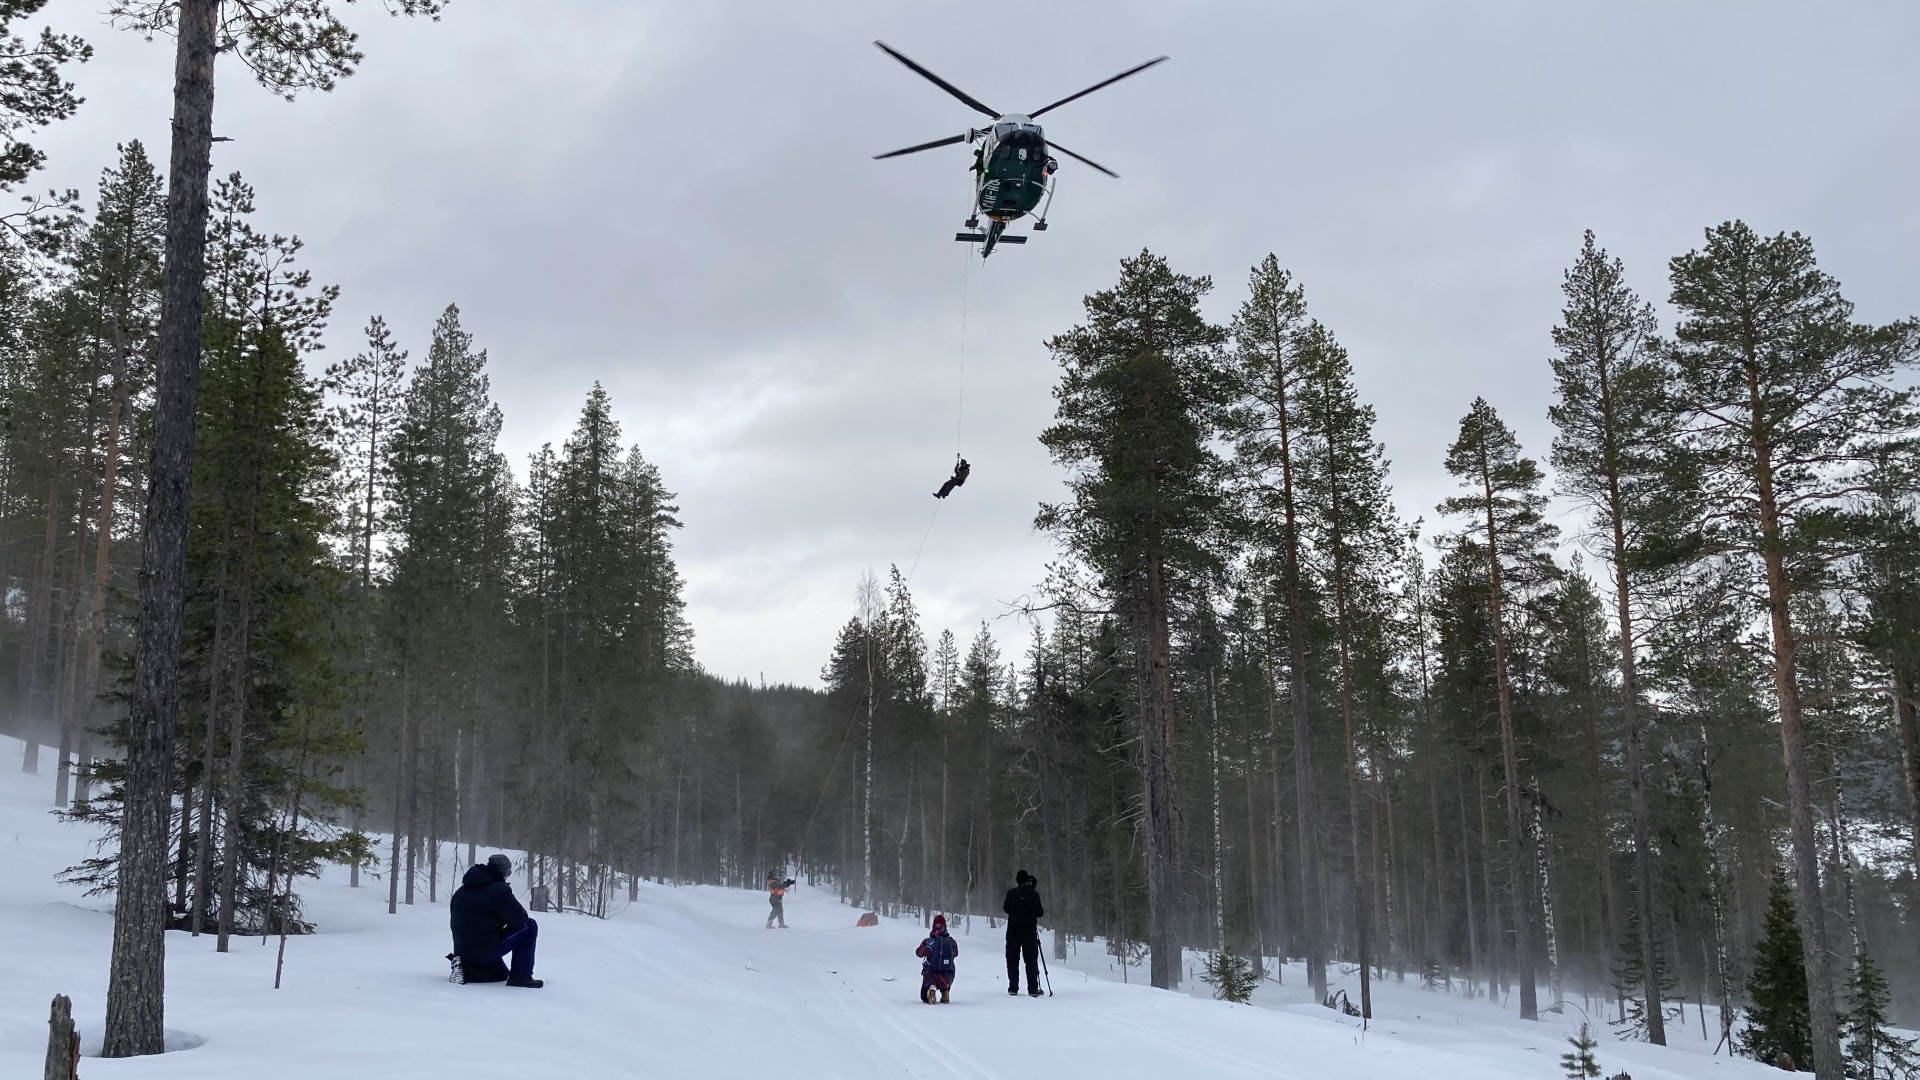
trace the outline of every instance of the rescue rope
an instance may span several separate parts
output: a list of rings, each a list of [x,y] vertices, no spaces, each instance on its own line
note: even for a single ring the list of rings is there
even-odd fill
[[[973,245],[965,245],[963,249],[963,280],[959,351],[959,375],[956,385],[956,459],[958,460],[963,449],[964,385],[966,366],[966,337],[970,292],[970,269],[972,258]]]
[[[937,520],[939,509],[944,500],[936,500],[936,504],[920,543],[906,579],[906,584],[911,585],[919,561],[934,524]]]

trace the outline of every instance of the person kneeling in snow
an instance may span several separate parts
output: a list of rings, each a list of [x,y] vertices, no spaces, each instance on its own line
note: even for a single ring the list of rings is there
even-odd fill
[[[956,971],[954,960],[958,952],[957,942],[949,935],[944,915],[936,914],[933,919],[931,934],[917,947],[916,956],[923,958],[922,970],[923,980],[920,996],[923,1003],[934,1003],[933,992],[938,990],[940,1003],[950,1003],[950,992]]]
[[[506,982],[508,986],[541,988],[544,981],[533,977],[537,925],[517,900],[506,880],[513,866],[505,854],[494,854],[484,863],[471,867],[448,903],[454,952],[448,955],[455,968],[454,981],[467,983]],[[501,959],[510,953],[512,958],[511,970]]]

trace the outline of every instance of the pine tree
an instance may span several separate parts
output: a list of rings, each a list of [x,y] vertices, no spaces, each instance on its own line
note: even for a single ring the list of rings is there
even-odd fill
[[[1362,1018],[1372,1018],[1373,935],[1379,916],[1371,853],[1363,853],[1363,791],[1369,782],[1362,775],[1361,748],[1368,740],[1362,702],[1393,682],[1388,665],[1393,598],[1390,589],[1398,564],[1401,529],[1391,502],[1384,447],[1373,439],[1374,410],[1358,401],[1348,354],[1319,323],[1304,329],[1299,345],[1302,377],[1298,389],[1303,402],[1309,462],[1301,487],[1313,509],[1308,531],[1324,565],[1323,578],[1332,600],[1333,632],[1346,758],[1350,872],[1354,890],[1353,910]],[[1377,852],[1381,838],[1375,834],[1370,841]],[[1366,758],[1377,757],[1369,745]],[[1368,800],[1376,818],[1378,805]]]
[[[1560,399],[1548,412],[1559,431],[1553,445],[1553,461],[1560,489],[1591,508],[1591,545],[1612,570],[1620,666],[1620,706],[1626,722],[1625,748],[1634,857],[1635,916],[1643,926],[1653,924],[1653,887],[1650,830],[1644,781],[1642,711],[1637,675],[1636,588],[1646,588],[1651,574],[1633,569],[1648,562],[1645,552],[1668,539],[1684,504],[1677,489],[1686,486],[1669,463],[1678,422],[1669,387],[1672,374],[1653,344],[1655,317],[1626,284],[1623,264],[1599,248],[1588,230],[1580,257],[1562,281],[1567,303],[1553,334],[1559,353],[1553,361]],[[1641,990],[1649,1042],[1665,1045],[1664,1016],[1657,985],[1650,980]],[[1651,934],[1636,970],[1653,971]]]
[[[1304,501],[1307,406],[1302,385],[1305,376],[1302,340],[1308,326],[1304,291],[1270,254],[1250,272],[1249,297],[1233,322],[1229,372],[1234,402],[1225,414],[1225,427],[1235,446],[1235,468],[1243,485],[1252,536],[1278,585],[1278,602],[1286,617],[1284,658],[1294,748],[1296,807],[1301,841],[1298,851],[1303,887],[1302,935],[1309,982],[1316,1000],[1327,993],[1328,925],[1324,909],[1325,873],[1310,702],[1307,626],[1311,617]]]
[[[1520,1014],[1523,1019],[1537,1019],[1537,990],[1533,964],[1532,883],[1537,880],[1533,853],[1523,821],[1521,776],[1513,712],[1507,604],[1511,590],[1551,577],[1554,572],[1547,549],[1558,531],[1541,516],[1546,499],[1539,491],[1542,477],[1534,461],[1520,456],[1517,440],[1484,399],[1476,399],[1446,457],[1447,470],[1461,480],[1471,493],[1449,499],[1440,505],[1441,512],[1469,518],[1461,538],[1473,537],[1486,581],[1487,607],[1502,750],[1509,842],[1513,857],[1509,878],[1515,929],[1515,955],[1520,977]]]
[[[407,353],[395,345],[383,319],[375,315],[366,327],[367,349],[327,369],[325,387],[345,401],[334,409],[333,430],[347,504],[345,516],[351,530],[358,588],[355,619],[358,641],[350,662],[358,680],[355,727],[364,735],[373,687],[375,535],[381,531],[391,471],[389,452],[403,391]],[[352,827],[356,833],[363,829],[362,807],[355,805]],[[361,868],[357,861],[350,869],[350,886],[358,888]],[[357,782],[365,772],[365,761],[355,761],[352,774]]]
[[[108,357],[106,414],[101,444],[92,574],[87,618],[80,647],[85,667],[78,683],[85,705],[70,706],[77,716],[74,744],[82,773],[76,785],[76,802],[87,801],[97,702],[103,697],[103,657],[108,645],[108,592],[113,569],[113,551],[123,503],[120,490],[133,475],[121,467],[136,439],[139,401],[148,382],[159,312],[162,244],[165,225],[164,184],[138,141],[121,146],[119,162],[103,175],[94,223],[73,250],[74,286],[88,298],[94,314],[94,346]]]
[[[11,188],[41,166],[45,155],[19,137],[21,129],[46,125],[71,116],[83,100],[74,93],[74,85],[63,77],[62,67],[71,63],[85,63],[92,55],[91,47],[77,36],[56,33],[44,27],[37,40],[30,44],[12,30],[12,22],[40,12],[47,0],[0,0],[0,192]]]
[[[360,59],[348,34],[323,3],[265,8],[237,5],[224,21],[221,0],[116,0],[109,12],[121,25],[145,34],[171,29],[177,40],[163,301],[161,313],[147,506],[142,538],[140,606],[127,744],[125,821],[102,1054],[111,1058],[161,1053],[163,1048],[165,888],[182,629],[186,599],[190,490],[194,453],[195,390],[202,330],[215,56],[220,49],[237,48],[260,83],[279,93],[330,87]],[[409,14],[438,15],[440,0],[392,0],[389,6]]]
[[[1123,262],[1119,285],[1086,298],[1087,322],[1048,343],[1064,370],[1056,392],[1057,420],[1041,437],[1054,459],[1072,470],[1070,502],[1043,506],[1035,526],[1056,534],[1098,575],[1105,594],[1128,621],[1144,657],[1141,733],[1152,985],[1174,987],[1179,970],[1174,908],[1173,752],[1177,739],[1172,663],[1172,623],[1182,595],[1216,563],[1210,543],[1221,502],[1214,482],[1217,462],[1208,446],[1208,427],[1218,399],[1217,354],[1226,334],[1203,319],[1197,306],[1212,282],[1175,274],[1160,257],[1145,252]]]
[[[1587,1024],[1582,1024],[1577,1036],[1568,1037],[1568,1042],[1572,1049],[1561,1056],[1560,1060],[1565,1080],[1591,1080],[1602,1075],[1602,1070],[1593,1055],[1598,1043],[1591,1037]]]
[[[1796,233],[1764,239],[1743,223],[1733,222],[1708,230],[1705,248],[1675,258],[1671,263],[1672,302],[1681,315],[1672,352],[1680,393],[1687,403],[1686,458],[1703,475],[1707,496],[1697,524],[1710,548],[1730,553],[1765,599],[1787,786],[1793,868],[1811,1007],[1811,1051],[1818,1080],[1841,1080],[1843,1070],[1835,994],[1819,890],[1819,866],[1803,704],[1795,661],[1801,637],[1793,616],[1793,595],[1807,586],[1814,566],[1834,556],[1843,538],[1819,524],[1855,490],[1885,436],[1912,430],[1911,390],[1896,388],[1897,377],[1920,355],[1920,322],[1874,327],[1857,324],[1837,282],[1817,268],[1810,240]]]
[[[1776,872],[1769,894],[1765,936],[1758,942],[1747,989],[1751,1004],[1746,1011],[1746,1026],[1738,1036],[1740,1052],[1767,1064],[1793,1063],[1792,1067],[1806,1072],[1814,1061],[1813,1033],[1806,966],[1794,897],[1782,875]]]

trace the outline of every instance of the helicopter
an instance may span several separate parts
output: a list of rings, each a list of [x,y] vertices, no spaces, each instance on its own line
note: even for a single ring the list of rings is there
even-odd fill
[[[1054,188],[1053,175],[1059,165],[1049,152],[1053,149],[1115,179],[1115,171],[1045,138],[1037,117],[1169,59],[1162,55],[1031,112],[1001,114],[883,42],[875,41],[876,46],[972,109],[993,119],[991,126],[877,155],[876,161],[961,143],[981,143],[974,155],[975,192],[973,210],[955,241],[981,244],[982,259],[991,254],[997,243],[1025,244],[1026,236],[1005,234],[1007,225],[1039,208],[1032,230],[1045,231]],[[989,220],[983,231],[979,219],[983,215]]]

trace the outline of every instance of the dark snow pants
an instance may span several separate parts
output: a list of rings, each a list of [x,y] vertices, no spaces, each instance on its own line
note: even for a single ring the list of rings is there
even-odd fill
[[[1009,939],[1006,946],[1006,961],[1010,993],[1019,990],[1019,960],[1024,956],[1027,985],[1030,993],[1038,992],[1040,984],[1039,963],[1039,941],[1037,937],[1022,941]]]
[[[524,926],[503,936],[499,943],[486,954],[461,957],[465,980],[469,983],[485,983],[507,981],[523,981],[533,977],[537,936],[537,923],[530,917]],[[501,959],[509,953],[512,957],[511,970]]]

